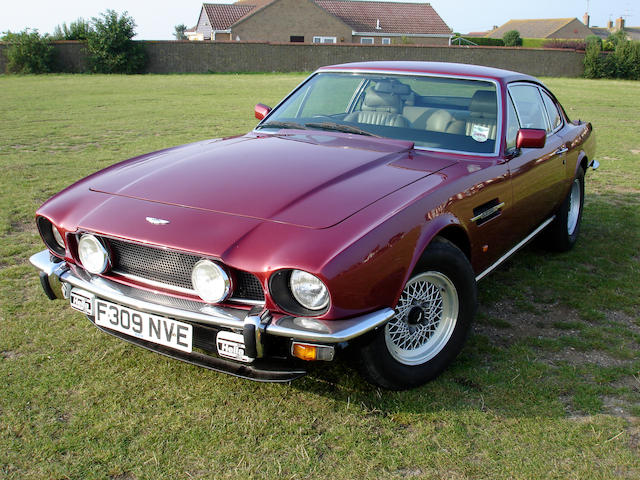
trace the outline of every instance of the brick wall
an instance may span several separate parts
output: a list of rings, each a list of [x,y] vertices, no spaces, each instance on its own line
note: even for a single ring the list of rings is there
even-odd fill
[[[400,45],[383,46],[288,44],[271,44],[236,42],[231,43],[213,42],[188,42],[158,41],[145,43],[149,59],[147,69],[148,73],[177,73],[233,72],[310,71],[322,65],[371,60],[406,60],[456,62],[483,65],[512,70],[538,76],[578,77],[583,75],[583,53],[570,50],[554,50],[490,47],[463,47]]]
[[[455,62],[484,65],[513,70],[537,76],[582,77],[584,53],[570,50],[559,50],[489,47],[451,47],[404,45],[381,46],[289,44],[271,44],[230,42],[144,41],[149,60],[146,71],[150,73],[173,73],[309,71],[323,65],[370,60],[411,60]],[[86,53],[81,42],[63,42],[54,44],[64,71],[81,71],[86,63]],[[0,72],[4,72],[6,63],[4,51],[7,46],[0,44]]]

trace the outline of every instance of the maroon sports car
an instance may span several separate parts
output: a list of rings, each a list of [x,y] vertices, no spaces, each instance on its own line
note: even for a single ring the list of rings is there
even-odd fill
[[[304,374],[307,361],[330,361],[342,350],[368,381],[388,389],[414,388],[439,374],[460,352],[476,310],[476,283],[540,232],[551,249],[571,249],[579,233],[584,194],[584,176],[588,167],[596,168],[594,135],[590,123],[571,121],[552,93],[535,78],[510,71],[459,64],[406,62],[371,62],[323,67],[311,75],[274,109],[258,103],[254,114],[262,121],[248,135],[204,141],[151,153],[119,163],[81,180],[48,200],[37,212],[36,222],[47,249],[31,257],[49,298],[65,298],[101,330],[154,351],[201,366],[256,380],[288,381]]]

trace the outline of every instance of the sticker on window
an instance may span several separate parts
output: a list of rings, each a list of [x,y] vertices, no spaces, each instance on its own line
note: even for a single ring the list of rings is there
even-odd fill
[[[471,136],[475,141],[480,142],[484,142],[488,140],[490,128],[486,126],[478,125],[474,124],[472,128]]]

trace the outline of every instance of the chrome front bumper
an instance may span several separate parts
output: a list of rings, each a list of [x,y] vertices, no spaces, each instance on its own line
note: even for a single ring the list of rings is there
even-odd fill
[[[335,344],[349,341],[383,325],[394,316],[394,309],[386,308],[350,319],[329,321],[303,317],[283,316],[275,318],[267,311],[260,311],[255,307],[250,311],[240,308],[220,307],[194,302],[183,302],[182,308],[162,301],[163,294],[140,296],[140,290],[99,277],[89,275],[79,269],[73,270],[64,262],[53,262],[49,250],[44,250],[30,257],[30,261],[41,273],[41,282],[49,298],[66,298],[70,290],[75,287],[93,294],[97,297],[131,308],[184,321],[243,332],[248,353],[253,358],[261,358],[264,339],[268,335],[288,338],[293,340],[323,344]]]

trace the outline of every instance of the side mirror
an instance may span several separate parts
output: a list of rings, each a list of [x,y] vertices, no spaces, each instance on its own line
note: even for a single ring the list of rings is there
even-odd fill
[[[259,103],[255,105],[254,110],[255,118],[259,119],[260,120],[264,119],[269,113],[271,111],[271,107],[265,105],[260,103]]]
[[[516,141],[516,148],[520,149],[523,148],[542,148],[545,146],[546,138],[546,131],[543,129],[520,129],[517,134]]]

